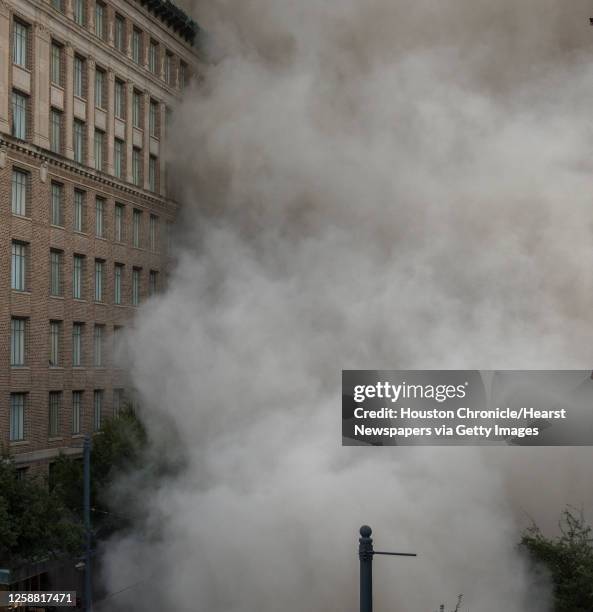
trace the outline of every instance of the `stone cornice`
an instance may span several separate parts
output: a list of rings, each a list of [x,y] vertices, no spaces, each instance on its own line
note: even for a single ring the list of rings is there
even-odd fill
[[[54,167],[62,168],[72,173],[91,180],[100,185],[104,185],[130,195],[140,198],[151,205],[175,211],[178,209],[178,203],[165,197],[156,197],[153,193],[137,188],[132,185],[100,172],[93,170],[59,155],[52,153],[34,145],[12,138],[2,133],[0,137],[0,148],[4,147],[8,150],[16,150],[42,162]]]

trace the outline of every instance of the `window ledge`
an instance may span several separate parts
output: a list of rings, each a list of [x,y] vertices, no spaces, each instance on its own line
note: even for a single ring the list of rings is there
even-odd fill
[[[48,436],[48,442],[62,441],[64,438],[61,436]]]
[[[30,68],[26,67],[14,62],[12,62],[12,65],[31,74],[32,74],[32,72]]]
[[[11,370],[23,370],[27,371],[30,370],[30,366],[24,365],[11,365]]]
[[[11,289],[11,291],[15,293],[22,294],[31,295],[31,291],[29,290]]]
[[[62,225],[58,225],[50,223],[50,227],[63,230],[66,228]]]
[[[33,220],[31,216],[24,215],[20,215],[16,213],[12,213],[12,215],[13,217],[29,221]]]
[[[64,300],[66,298],[62,295],[56,295],[50,294],[49,298],[50,297],[52,299]]]
[[[8,443],[10,443],[10,446],[12,446],[16,447],[29,445],[31,443],[27,440],[12,440]]]

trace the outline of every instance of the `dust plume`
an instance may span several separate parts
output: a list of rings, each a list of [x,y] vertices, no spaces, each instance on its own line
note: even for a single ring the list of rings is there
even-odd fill
[[[400,0],[208,0],[185,6],[209,34],[204,44],[211,60],[175,114],[172,165],[184,208],[176,237],[176,264],[165,293],[142,307],[132,341],[132,368],[150,433],[161,452],[182,453],[188,465],[179,476],[138,494],[141,529],[112,543],[103,569],[111,592],[142,582],[110,599],[109,610],[177,609],[216,612],[333,612],[357,609],[356,529],[365,521],[373,526],[378,548],[417,551],[418,560],[379,558],[375,563],[376,609],[430,612],[464,592],[467,610],[517,612],[546,610],[546,589],[515,548],[520,530],[530,516],[546,525],[555,519],[565,503],[591,504],[590,449],[340,448],[340,369],[590,368],[593,363],[592,297],[593,207],[591,200],[593,67],[588,2],[551,0],[420,0],[413,3]]]

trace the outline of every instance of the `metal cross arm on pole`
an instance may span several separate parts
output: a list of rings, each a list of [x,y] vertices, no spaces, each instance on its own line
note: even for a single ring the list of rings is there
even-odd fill
[[[372,579],[372,561],[375,554],[394,556],[417,557],[416,553],[405,553],[378,551],[374,551],[373,546],[373,541],[371,537],[372,530],[368,525],[364,525],[360,528],[359,549],[360,571],[360,612],[372,612],[373,606]]]

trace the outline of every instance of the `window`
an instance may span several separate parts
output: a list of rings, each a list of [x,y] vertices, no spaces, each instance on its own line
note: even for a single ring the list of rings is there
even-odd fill
[[[24,68],[28,68],[28,49],[29,27],[19,21],[15,20],[13,24],[13,55],[12,59],[14,64]]]
[[[114,108],[115,116],[121,119],[125,119],[125,85],[123,81],[117,80],[115,81],[114,98]]]
[[[99,302],[103,301],[103,278],[104,262],[101,260],[95,260],[95,301]]]
[[[140,249],[141,243],[141,226],[142,212],[138,210],[133,210],[133,246]]]
[[[150,155],[149,160],[149,187],[150,191],[157,192],[158,163],[157,157]]]
[[[17,138],[25,140],[27,137],[27,122],[28,102],[28,98],[27,96],[16,91],[13,91],[12,96],[12,135]]]
[[[86,0],[73,0],[73,5],[74,21],[79,25],[84,27],[86,23]]]
[[[83,299],[83,285],[84,271],[85,257],[81,255],[74,255],[73,260],[73,298],[78,299]]]
[[[115,325],[113,328],[112,339],[112,343],[111,347],[113,360],[113,367],[117,369],[121,368],[122,358],[123,336],[124,328],[123,326]]]
[[[85,59],[79,56],[74,56],[74,78],[73,83],[74,91],[74,95],[80,98],[85,98],[84,84],[85,85]]]
[[[151,270],[149,274],[149,295],[152,296],[156,294],[158,289],[158,272],[153,270]]]
[[[81,433],[82,402],[83,391],[72,391],[72,434],[77,435]]]
[[[95,106],[101,108],[106,108],[105,99],[106,88],[105,85],[105,72],[100,69],[96,69],[95,74]]]
[[[15,290],[24,291],[26,290],[26,270],[27,266],[26,262],[27,256],[27,245],[24,243],[14,241],[12,242],[11,263],[11,288]]]
[[[133,388],[129,393],[129,399],[130,397],[128,404],[129,405],[131,410],[135,411],[139,408],[138,395],[137,391]]]
[[[172,232],[172,224],[169,220],[165,224],[165,238],[164,245],[166,252],[170,252],[171,248],[172,240],[171,242]]]
[[[63,255],[61,251],[52,249],[50,252],[50,294],[53,296],[62,296],[62,263]]]
[[[72,367],[81,367],[82,363],[82,347],[84,328],[84,323],[73,323],[72,340]]]
[[[134,27],[132,41],[132,58],[135,63],[140,64],[142,63],[142,32]]]
[[[133,148],[132,163],[133,183],[137,186],[141,186],[142,180],[142,171],[141,150],[137,148]]]
[[[85,123],[79,120],[74,120],[73,128],[73,141],[74,157],[74,161],[80,163],[84,163],[84,152],[85,130]]]
[[[100,2],[96,2],[95,9],[95,32],[96,36],[102,39],[106,38],[105,37],[105,14],[106,10],[104,5]]]
[[[29,183],[29,173],[17,169],[13,169],[12,175],[11,206],[12,214],[22,216],[26,216],[27,212],[28,185]]]
[[[124,170],[125,148],[124,141],[116,138],[114,142],[114,173],[117,178],[124,179]]]
[[[124,389],[119,388],[115,388],[113,391],[113,416],[118,417],[120,413],[124,406]]]
[[[132,305],[136,306],[139,305],[140,299],[140,269],[134,268],[132,276]]]
[[[50,112],[50,148],[52,152],[57,153],[61,153],[61,145],[62,123],[62,113],[52,108]]]
[[[158,74],[158,44],[155,40],[151,40],[149,50],[149,70],[154,74]]]
[[[149,231],[149,248],[153,251],[157,250],[158,230],[158,216],[150,214]]]
[[[61,322],[57,321],[50,321],[50,350],[49,363],[50,367],[59,367],[61,362],[60,359],[60,348],[61,326]]]
[[[20,441],[24,440],[25,410],[25,405],[26,393],[11,393],[10,398],[10,431],[9,433],[10,441]]]
[[[62,392],[60,391],[53,391],[49,393],[49,413],[48,436],[51,437],[56,437],[59,433],[59,422]]]
[[[51,3],[53,7],[57,10],[61,12],[63,12],[63,0],[51,0]]]
[[[117,242],[123,242],[124,238],[123,224],[124,220],[124,205],[122,204],[116,203],[115,206],[114,232],[114,240]]]
[[[10,358],[10,365],[14,367],[23,366],[26,364],[26,319],[22,318],[11,318],[11,335]]]
[[[123,335],[124,329],[122,326],[113,326],[113,350],[114,358],[116,361],[116,368],[117,366],[117,362],[122,350]]]
[[[114,44],[116,49],[122,52],[125,52],[125,19],[120,14],[116,14],[115,18],[114,27]]]
[[[59,433],[59,417],[61,401],[61,392],[57,391],[49,392],[49,410],[48,437],[56,437]]]
[[[51,48],[51,55],[50,74],[51,82],[56,85],[62,86],[62,46],[52,41]]]
[[[158,106],[158,102],[152,100],[150,101],[149,116],[149,125],[150,135],[154,137],[158,137],[158,113],[159,109]]]
[[[173,55],[167,52],[165,56],[165,79],[166,83],[170,85],[172,84],[173,70]]]
[[[142,128],[142,94],[134,90],[133,95],[133,126],[138,128]]]
[[[85,222],[84,224],[85,214],[85,194],[82,190],[74,189],[74,231],[83,232],[85,228]]]
[[[179,69],[179,85],[182,89],[186,87],[188,82],[188,67],[184,62],[180,62]]]
[[[95,325],[94,330],[94,354],[93,365],[96,367],[103,367],[103,353],[104,331],[104,325]]]
[[[104,198],[96,197],[96,208],[95,231],[95,235],[98,237],[103,238],[105,234],[104,220],[105,202]]]
[[[52,182],[51,189],[51,224],[57,226],[62,226],[63,212],[63,185]]]
[[[124,267],[123,264],[115,264],[114,269],[114,303],[118,305],[122,305],[122,285],[123,271]]]
[[[95,167],[96,170],[101,171],[103,170],[104,148],[104,133],[99,130],[95,130],[94,139],[94,145]]]
[[[93,414],[93,430],[96,431],[100,430],[101,426],[102,411],[103,403],[103,390],[94,390],[94,400],[93,405],[94,409]]]

